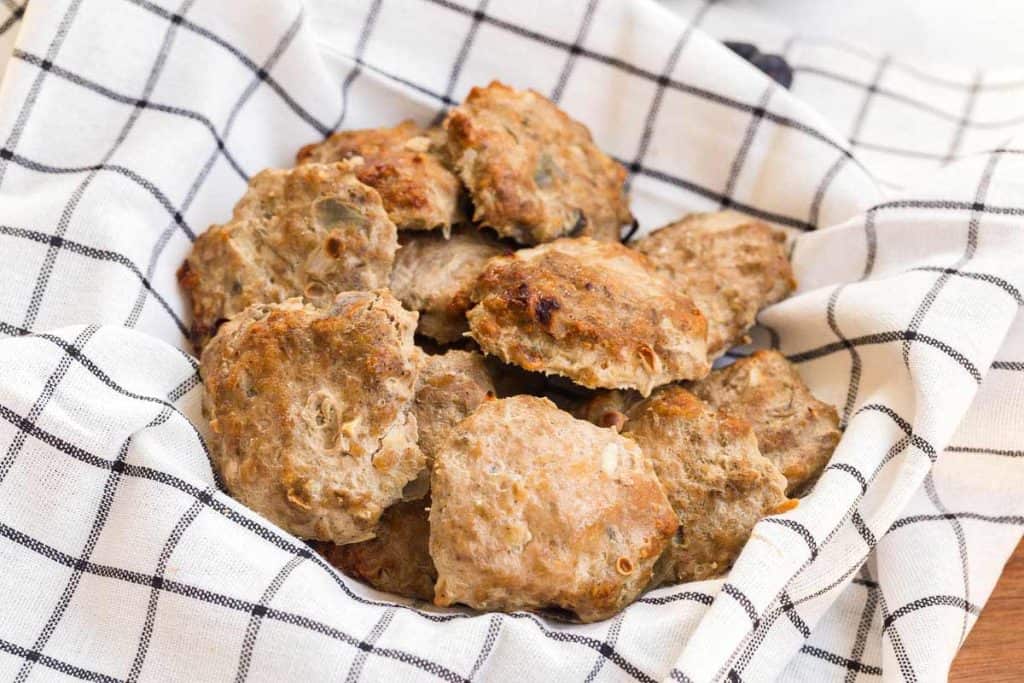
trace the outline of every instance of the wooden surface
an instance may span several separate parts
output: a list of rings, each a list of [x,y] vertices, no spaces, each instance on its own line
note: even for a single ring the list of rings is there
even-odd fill
[[[1024,602],[1024,541],[1017,548],[1007,565],[992,595],[951,668],[950,681],[958,683],[996,683],[1024,681]]]

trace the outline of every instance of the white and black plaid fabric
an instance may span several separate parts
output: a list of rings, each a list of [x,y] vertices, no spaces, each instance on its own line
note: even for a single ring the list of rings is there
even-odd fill
[[[7,680],[394,680],[639,681],[940,679],[975,620],[1024,524],[1024,145],[1011,136],[1024,115],[1024,73],[931,72],[846,46],[787,35],[722,7],[675,3],[688,20],[650,2],[449,0],[260,0],[31,0],[2,0],[0,42],[11,53],[0,88],[0,501],[0,678]],[[227,216],[249,177],[264,167],[288,165],[296,148],[340,128],[436,119],[469,89],[497,77],[547,94],[590,126],[600,144],[628,167],[633,205],[643,231],[691,210],[735,209],[790,229],[800,291],[763,313],[758,337],[791,357],[816,394],[838,406],[847,431],[829,468],[796,510],[762,521],[728,578],[655,590],[613,620],[568,626],[527,614],[479,614],[396,601],[337,574],[300,542],[232,501],[219,487],[204,446],[196,362],[185,350],[187,310],[173,274],[199,232]],[[782,55],[794,69],[792,91],[785,90],[708,34]]]

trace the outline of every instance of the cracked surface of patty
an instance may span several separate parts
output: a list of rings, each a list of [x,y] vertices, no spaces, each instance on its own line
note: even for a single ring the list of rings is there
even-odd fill
[[[495,238],[470,226],[456,228],[448,240],[439,232],[407,232],[400,235],[401,245],[396,256],[391,278],[391,289],[407,308],[420,312],[417,332],[444,344],[458,341],[468,329],[465,313],[469,306],[469,290],[491,257],[508,252],[508,248]]]
[[[634,600],[648,583],[655,562],[676,529],[677,520],[647,458],[632,440],[572,417],[544,398],[518,396],[486,402],[455,428],[445,450],[438,455],[432,477],[430,551],[438,571],[434,602],[440,606],[462,603],[482,610],[565,609],[584,622],[607,618]]]
[[[383,128],[343,131],[334,134],[325,141],[305,146],[297,153],[297,164],[338,162],[359,157],[364,161],[354,170],[358,179],[378,192],[389,217],[401,230],[431,230],[437,228],[445,230],[463,220],[461,184],[447,162],[447,141],[443,128],[423,129],[410,119],[390,128]]]
[[[756,434],[760,451],[780,469],[789,482],[788,491],[791,495],[801,493],[815,481],[828,462],[841,436],[837,411],[834,407],[815,398],[790,362],[777,351],[758,351],[749,357],[713,372],[705,379],[692,385],[691,391],[704,400],[750,422]]]
[[[451,111],[445,122],[452,161],[471,195],[475,209],[474,220],[524,244],[537,244],[565,236],[588,235],[600,240],[618,241],[621,228],[633,220],[624,191],[625,169],[594,146],[589,130],[542,95],[532,90],[517,90],[496,81],[485,87],[473,88],[463,103]]]
[[[772,463],[759,452],[757,440],[750,423],[715,409],[680,386],[671,385],[657,389],[652,396],[629,409],[623,433],[632,438],[651,461],[668,498],[679,519],[680,528],[655,568],[655,583],[673,583],[708,579],[722,574],[730,568],[747,541],[756,522],[766,515],[787,509],[786,479]]]
[[[788,296],[797,285],[787,257],[784,232],[731,210],[714,213],[693,214],[654,231],[636,241],[632,246],[646,255],[661,274],[674,283],[693,300],[708,321],[708,353],[713,360],[731,347],[744,342],[747,331],[754,325],[757,314],[761,309]]]
[[[588,388],[633,388],[646,395],[655,387],[675,380],[702,378],[709,370],[705,342],[706,322],[691,300],[655,272],[644,256],[618,243],[599,242],[588,238],[566,238],[490,260],[470,294],[475,306],[468,313],[470,333],[485,352],[528,370],[560,375]]]
[[[192,339],[198,351],[213,335],[221,323],[255,303],[277,303],[298,295],[317,305],[328,305],[338,293],[351,290],[367,290],[387,286],[397,246],[397,230],[384,211],[378,192],[357,180],[351,163],[309,165],[287,170],[268,169],[253,177],[243,198],[236,205],[230,222],[212,226],[197,239],[187,259],[178,272],[179,281],[190,296],[193,314]]]
[[[420,359],[412,340],[416,314],[405,311],[387,290],[342,293],[325,309],[293,299],[280,304],[257,304],[230,320],[203,351],[200,368],[204,386],[203,410],[211,426],[211,457],[232,496],[298,537],[348,544],[372,538],[383,510],[402,498],[404,487],[426,467],[426,459],[420,450],[413,403]]]

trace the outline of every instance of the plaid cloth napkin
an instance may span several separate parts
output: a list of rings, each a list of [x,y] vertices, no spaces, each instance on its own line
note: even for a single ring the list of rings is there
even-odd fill
[[[0,40],[10,54],[0,89],[0,645],[0,679],[185,680],[771,680],[940,679],[975,620],[1024,524],[1024,321],[1024,145],[1011,139],[1024,115],[1024,74],[922,70],[845,45],[794,37],[723,7],[674,3],[687,19],[651,2],[432,0],[275,0],[35,0],[27,7],[5,0],[0,8]],[[818,396],[838,405],[847,433],[814,491],[792,512],[763,521],[727,579],[658,589],[610,621],[570,626],[527,614],[480,614],[397,601],[338,575],[299,541],[234,502],[219,488],[204,445],[197,367],[185,344],[187,309],[173,275],[198,233],[227,216],[249,177],[264,167],[288,165],[296,148],[340,128],[435,120],[474,85],[496,78],[545,93],[590,126],[600,145],[627,165],[634,209],[645,231],[688,211],[733,208],[790,230],[799,293],[762,313],[758,340],[789,355]],[[708,35],[755,43],[761,54],[779,54],[793,69],[791,92]]]

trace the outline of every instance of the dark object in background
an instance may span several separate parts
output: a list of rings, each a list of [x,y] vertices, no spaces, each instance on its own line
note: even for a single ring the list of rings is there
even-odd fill
[[[784,58],[779,55],[761,53],[754,44],[742,42],[726,41],[724,44],[735,53],[753,65],[785,88],[789,88],[793,79],[793,71]]]

